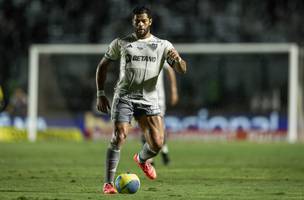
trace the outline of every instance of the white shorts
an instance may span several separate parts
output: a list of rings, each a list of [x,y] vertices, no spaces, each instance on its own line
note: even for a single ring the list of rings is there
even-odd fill
[[[142,104],[140,103],[135,103],[125,98],[114,98],[113,101],[111,112],[111,119],[116,122],[127,122],[131,123],[132,118],[134,117],[138,117],[144,115],[149,116],[156,115],[160,115],[161,113],[159,106]]]

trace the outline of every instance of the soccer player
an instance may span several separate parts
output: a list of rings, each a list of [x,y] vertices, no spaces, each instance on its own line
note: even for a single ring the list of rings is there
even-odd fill
[[[4,95],[1,84],[0,87],[0,111],[1,113],[4,108],[5,103],[4,99]]]
[[[165,62],[164,65],[163,69],[160,73],[157,83],[156,87],[158,95],[158,100],[161,113],[161,116],[164,117],[166,110],[166,99],[165,92],[164,77],[164,73],[162,72],[166,72],[167,79],[168,79],[170,95],[170,104],[171,106],[175,106],[177,104],[178,100],[178,94],[176,82],[176,78],[174,70],[171,68],[167,62]],[[169,149],[167,144],[166,142],[167,138],[167,134],[165,130],[164,135],[165,133],[163,148],[162,146],[161,153],[162,160],[164,164],[164,165],[168,165],[170,161],[169,153]],[[145,134],[148,134],[148,128],[141,124],[140,125],[140,126],[144,134],[142,136],[142,140],[143,146],[146,142],[146,138]],[[151,158],[150,161],[152,165],[153,163],[152,159]]]
[[[105,176],[105,182],[103,188],[104,194],[113,194],[117,193],[113,184],[116,171],[120,157],[120,150],[128,134],[130,123],[133,116],[137,118],[140,124],[143,124],[148,127],[149,133],[146,139],[147,143],[142,148],[140,152],[135,154],[133,158],[136,163],[142,170],[148,178],[153,179],[157,177],[155,169],[147,160],[156,156],[161,149],[163,144],[164,134],[163,120],[161,118],[156,87],[157,79],[166,59],[171,67],[180,73],[186,73],[186,63],[180,56],[169,41],[160,39],[150,33],[150,28],[152,24],[152,20],[151,11],[145,7],[136,7],[133,11],[132,23],[134,28],[134,33],[122,38],[118,38],[112,41],[106,53],[97,66],[96,75],[97,97],[97,109],[102,112],[109,113],[110,109],[109,101],[105,95],[104,88],[107,73],[107,69],[112,61],[116,60],[120,60],[120,70],[119,79],[116,85],[111,110],[111,118],[114,123],[114,129],[111,141],[106,153]]]

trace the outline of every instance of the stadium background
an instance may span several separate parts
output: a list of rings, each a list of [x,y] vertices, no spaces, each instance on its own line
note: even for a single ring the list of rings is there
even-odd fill
[[[38,0],[27,1],[23,0],[1,0],[0,26],[1,49],[0,47],[1,84],[4,94],[4,103],[11,119],[10,124],[14,126],[19,123],[11,115],[24,115],[25,111],[16,114],[9,105],[19,87],[28,94],[28,56],[30,44],[107,44],[117,36],[122,36],[132,31],[130,20],[130,10],[141,1],[90,1],[92,2],[62,0],[58,1]],[[286,133],[287,126],[286,121],[287,111],[288,81],[287,54],[277,55],[252,55],[246,58],[239,56],[232,57],[226,56],[192,56],[189,60],[189,71],[187,76],[178,76],[178,86],[180,94],[180,102],[176,108],[168,107],[168,115],[178,118],[189,116],[197,116],[201,113],[207,113],[209,119],[213,116],[228,117],[244,116],[250,120],[256,116],[264,116],[271,121],[271,116],[274,112],[278,117],[275,133]],[[302,23],[304,4],[301,0],[287,1],[278,0],[252,1],[233,0],[229,1],[171,1],[152,1],[148,2],[154,12],[153,33],[161,38],[165,38],[174,43],[289,43],[303,44],[303,29]],[[93,58],[81,59],[67,56],[47,58],[50,66],[40,73],[39,114],[51,118],[47,123],[70,125],[70,121],[61,122],[73,115],[72,121],[86,134],[85,113],[93,111],[94,117],[95,81],[95,73],[97,62],[103,55],[99,55]],[[116,80],[114,67],[107,89],[110,93]],[[191,124],[187,126],[187,132],[198,128]],[[2,126],[7,125],[7,119],[2,117]],[[56,120],[53,116],[67,116]],[[48,86],[44,86],[46,78]],[[55,99],[49,101],[50,96]],[[72,86],[78,85],[76,89]]]
[[[39,96],[38,114],[47,120],[39,122],[40,130],[37,142],[28,142],[26,126],[29,59],[29,49],[32,44],[108,44],[114,37],[124,35],[131,30],[129,14],[137,3],[149,2],[154,12],[153,33],[174,43],[217,43],[221,44],[240,43],[294,43],[302,47],[304,28],[303,24],[304,12],[304,0],[189,0],[185,1],[163,0],[144,1],[126,0],[0,0],[0,196],[0,200],[61,200],[108,199],[102,192],[104,169],[104,162],[108,140],[103,137],[111,135],[111,126],[107,116],[97,114],[94,110],[96,65],[102,55],[40,55]],[[132,160],[132,155],[142,147],[139,140],[128,140],[123,148],[117,174],[129,171],[138,175],[141,182],[141,189],[134,195],[115,195],[108,198],[126,200],[159,199],[169,200],[230,199],[287,199],[304,199],[304,174],[303,143],[290,144],[285,141],[288,98],[288,59],[286,54],[266,55],[253,55],[184,55],[189,63],[188,75],[183,76],[177,75],[180,97],[180,101],[176,108],[168,107],[168,115],[180,120],[176,124],[188,123],[188,128],[180,133],[171,130],[168,141],[170,152],[171,162],[169,166],[163,166],[160,157],[155,157],[158,179],[154,181],[148,180]],[[253,141],[225,141],[232,139],[248,139],[248,133],[239,130],[235,136],[227,131],[216,130],[206,135],[204,130],[199,130],[190,123],[193,117],[203,119],[203,126],[216,117],[227,119],[242,116],[250,121],[262,116],[264,120],[273,120],[280,125],[273,130],[277,137],[272,137],[269,131],[264,131],[264,136]],[[99,132],[98,141],[84,140],[83,135],[89,136],[85,125],[90,125]],[[106,91],[110,94],[118,67],[112,66],[108,79],[108,86]],[[303,70],[300,74],[303,88]],[[179,134],[182,138],[174,139]],[[201,134],[206,136],[198,139]]]

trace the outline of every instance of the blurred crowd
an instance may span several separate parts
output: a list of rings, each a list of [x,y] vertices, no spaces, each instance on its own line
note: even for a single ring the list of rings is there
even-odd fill
[[[89,1],[81,0],[0,0],[0,83],[6,91],[16,87],[27,88],[28,47],[34,43],[109,43],[115,36],[123,35],[131,31],[130,20],[130,14],[133,7],[138,4],[146,3],[152,8],[154,15],[153,32],[161,38],[167,38],[174,43],[183,42],[193,43],[198,42],[216,43],[241,42],[294,42],[299,44],[303,43],[304,28],[303,24],[304,12],[304,1],[300,0],[289,1],[285,0],[230,0],[226,1],[216,0],[189,0],[185,1],[167,0],[142,1],[136,0],[93,0]]]

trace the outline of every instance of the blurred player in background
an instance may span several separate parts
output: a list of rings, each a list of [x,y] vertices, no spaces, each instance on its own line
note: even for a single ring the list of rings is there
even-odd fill
[[[0,111],[1,113],[4,108],[5,104],[4,94],[1,84],[0,87]]]
[[[162,115],[163,119],[166,112],[166,97],[165,92],[164,75],[164,71],[166,72],[166,76],[168,80],[169,84],[170,98],[170,104],[171,106],[175,106],[177,104],[178,100],[178,92],[177,88],[175,72],[174,71],[169,65],[166,61],[163,68],[163,69],[160,73],[157,83],[156,87],[157,89],[159,105],[161,113],[161,117]],[[168,165],[170,161],[169,153],[169,149],[166,140],[167,142],[168,135],[166,131],[163,133],[165,134],[163,147],[162,147],[161,151],[161,155],[162,159],[164,165]],[[143,132],[148,132],[148,128],[143,125],[139,124]],[[142,137],[142,141],[143,145],[146,143],[145,134],[143,134]],[[151,159],[150,161],[152,165],[153,164],[153,160]]]
[[[160,39],[150,33],[150,28],[152,24],[152,20],[151,11],[145,7],[136,7],[133,11],[132,22],[134,29],[134,33],[122,38],[118,38],[112,41],[105,55],[101,60],[97,67],[96,75],[97,97],[97,109],[102,112],[109,113],[110,109],[110,105],[104,91],[104,87],[107,73],[107,69],[112,61],[116,60],[120,60],[120,70],[119,79],[116,85],[111,110],[111,118],[114,123],[114,129],[111,141],[106,154],[105,175],[105,182],[103,188],[104,194],[113,194],[117,193],[113,184],[116,171],[120,158],[120,150],[127,137],[132,117],[136,117],[141,124],[148,128],[149,132],[145,135],[147,141],[139,153],[136,153],[133,158],[136,163],[142,170],[148,178],[153,179],[157,177],[155,169],[147,160],[155,157],[162,148],[164,136],[164,131],[163,120],[160,114],[156,84],[161,70],[166,59],[171,67],[180,73],[186,73],[186,63],[180,56],[169,41]]]
[[[7,108],[8,114],[9,112],[11,116],[16,117],[20,117],[25,118],[27,115],[27,95],[23,89],[21,88],[16,88],[12,96],[9,101]]]

